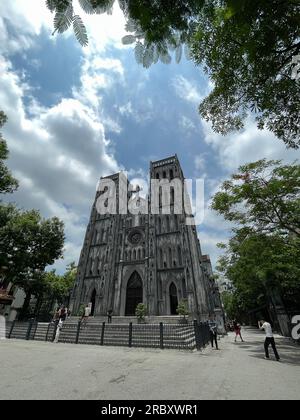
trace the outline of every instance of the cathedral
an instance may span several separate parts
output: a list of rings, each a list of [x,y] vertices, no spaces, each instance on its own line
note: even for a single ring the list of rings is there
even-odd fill
[[[176,315],[179,302],[186,300],[190,314],[199,320],[207,320],[209,314],[214,312],[215,305],[212,286],[213,282],[210,261],[207,255],[202,255],[195,223],[186,224],[187,216],[193,221],[192,213],[188,214],[186,210],[178,211],[174,197],[174,181],[184,184],[184,176],[177,155],[150,163],[150,179],[158,182],[169,181],[170,201],[166,200],[170,211],[164,212],[165,203],[162,199],[162,188],[158,187],[159,193],[157,202],[154,206],[151,189],[146,198],[140,198],[139,187],[134,191],[128,183],[120,182],[121,174],[115,174],[101,179],[96,194],[80,257],[76,282],[71,296],[70,305],[73,314],[77,314],[82,305],[91,304],[91,316],[106,315],[107,311],[112,310],[114,316],[134,316],[137,304],[145,303],[149,315],[159,316]],[[115,184],[116,205],[111,207],[113,211],[101,212],[97,204],[108,188],[104,186],[106,182]],[[135,211],[128,211],[130,205],[135,204]],[[104,205],[108,207],[109,193]],[[120,206],[121,198],[125,204],[125,208]]]

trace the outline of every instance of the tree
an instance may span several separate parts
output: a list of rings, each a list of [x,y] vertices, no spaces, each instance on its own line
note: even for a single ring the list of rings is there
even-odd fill
[[[26,313],[32,293],[40,294],[44,289],[44,271],[47,265],[53,264],[57,258],[62,257],[64,241],[64,225],[58,218],[54,217],[50,219],[43,219],[38,211],[34,210],[26,211],[21,211],[10,205],[0,205],[0,218],[3,223],[0,227],[0,267],[6,267],[5,277],[6,283],[11,282],[25,291],[26,296],[22,313]]]
[[[300,284],[299,280],[300,254],[300,166],[296,164],[290,165],[282,165],[280,161],[271,161],[262,160],[241,166],[235,174],[221,186],[221,190],[213,197],[212,208],[219,212],[225,219],[235,223],[235,227],[231,230],[233,234],[227,245],[220,245],[226,252],[219,260],[217,269],[233,283],[235,290],[233,296],[228,301],[229,311],[234,312],[244,313],[252,309],[274,305],[275,298],[282,300],[288,309],[300,307]]]
[[[289,146],[298,148],[300,135],[300,78],[293,78],[293,60],[299,59],[300,49],[299,33],[300,29],[300,1],[284,0],[234,0],[216,1],[207,1],[199,16],[198,22],[191,43],[192,56],[195,63],[203,65],[214,85],[213,90],[201,104],[199,108],[201,116],[211,122],[215,131],[224,134],[243,127],[245,118],[255,112],[258,129],[266,127]]]
[[[4,162],[8,157],[8,150],[6,141],[3,138],[0,132],[0,193],[11,193],[18,188],[18,183],[16,179],[12,177],[11,173],[5,165]],[[2,128],[6,122],[7,118],[3,111],[0,111],[0,128]]]
[[[146,305],[142,303],[140,303],[136,306],[135,313],[135,314],[139,322],[144,322],[148,311]]]
[[[228,319],[233,320],[238,319],[242,319],[244,312],[245,309],[242,300],[239,296],[237,291],[231,292],[226,291],[221,294],[221,298],[223,303],[225,312]]]
[[[235,235],[230,239],[226,249],[226,253],[219,259],[217,269],[221,272],[233,283],[235,290],[232,299],[227,301],[227,305],[232,312],[245,311],[258,307],[267,305],[272,299],[272,295],[275,293],[282,298],[289,309],[295,308],[299,308],[300,302],[300,238],[293,236],[289,236],[283,237],[277,234],[267,235],[254,232],[245,228],[237,231]]]
[[[76,276],[77,268],[73,262],[67,266],[66,272],[62,275],[57,274],[55,269],[43,273],[42,286],[36,295],[37,299],[35,314],[44,319],[47,320],[52,317],[53,313],[52,312],[54,303],[61,304],[67,304],[68,299],[70,292],[74,285]]]
[[[132,33],[122,38],[125,44],[135,43],[135,54],[137,61],[147,67],[160,60],[165,63],[171,63],[171,52],[175,51],[176,62],[180,61],[184,44],[187,57],[191,57],[197,65],[202,65],[214,84],[213,92],[200,104],[199,110],[202,117],[211,122],[214,130],[222,134],[241,129],[247,116],[256,113],[257,126],[261,129],[265,127],[291,147],[298,147],[300,135],[300,79],[297,74],[300,45],[299,39],[300,3],[295,0],[154,0],[119,0],[118,2],[127,20],[126,30]],[[73,24],[75,34],[81,45],[87,45],[88,39],[85,27],[80,17],[74,14],[72,0],[47,0],[47,6],[55,14],[54,23],[55,31],[64,32]],[[88,14],[111,12],[115,0],[78,0],[82,8]]]
[[[279,235],[284,236],[288,234],[300,236],[300,165],[282,165],[280,161],[267,161],[265,159],[239,167],[238,173],[232,175],[230,180],[224,182],[219,192],[214,195],[212,202],[212,208],[225,217],[225,219],[246,227],[250,228],[257,232],[269,234],[275,232]]]
[[[188,300],[186,299],[182,299],[184,300],[181,300],[177,307],[176,311],[178,314],[179,315],[184,317],[184,322],[186,319],[186,315],[187,317],[190,313],[188,307]]]

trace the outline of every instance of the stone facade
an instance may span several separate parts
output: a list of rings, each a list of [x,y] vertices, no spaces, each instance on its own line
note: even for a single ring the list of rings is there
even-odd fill
[[[162,214],[164,201],[160,199],[158,203],[160,214],[154,214],[150,211],[152,203],[149,195],[148,199],[141,199],[138,194],[129,193],[126,199],[138,201],[142,207],[148,209],[140,214],[99,214],[96,208],[97,198],[104,192],[100,190],[96,195],[79,262],[77,280],[71,298],[70,306],[73,314],[78,312],[81,305],[92,304],[92,315],[105,315],[110,308],[116,316],[134,315],[136,305],[141,302],[146,304],[149,315],[175,315],[177,306],[181,300],[186,299],[191,314],[199,319],[207,319],[209,314],[214,311],[214,301],[211,295],[210,278],[207,268],[203,264],[200,245],[194,225],[186,225],[186,213],[174,215],[174,198],[171,193],[171,214]],[[183,184],[184,178],[177,155],[150,164],[150,179],[179,179]],[[103,179],[113,180],[116,185],[117,207],[120,196],[125,193],[120,185],[120,175],[116,174]]]

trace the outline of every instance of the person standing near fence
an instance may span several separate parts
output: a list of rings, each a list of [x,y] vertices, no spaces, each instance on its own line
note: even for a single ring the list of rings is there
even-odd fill
[[[91,311],[90,305],[89,304],[85,307],[84,311],[81,321],[84,323],[86,323],[89,318]]]
[[[63,325],[63,322],[60,318],[58,324],[59,325],[57,325],[55,334],[54,343],[57,343],[58,342],[60,333]]]
[[[60,317],[60,310],[58,307],[55,312],[53,317],[53,321],[55,328],[56,329],[58,325]]]
[[[106,322],[111,323],[112,323],[112,313],[113,313],[112,309],[109,309],[107,312],[108,321]]]
[[[268,361],[270,359],[269,354],[269,347],[271,344],[276,360],[280,362],[280,359],[276,346],[275,342],[271,325],[267,322],[263,320],[262,320],[258,322],[258,325],[260,330],[264,330],[266,335],[264,346],[265,352],[265,357]]]
[[[215,344],[216,350],[218,350],[217,335],[217,325],[215,321],[214,317],[211,316],[208,322],[209,327],[210,339],[212,348],[214,348],[214,342]]]
[[[67,309],[63,304],[60,310],[59,320],[60,319],[63,323],[66,319],[67,315]]]

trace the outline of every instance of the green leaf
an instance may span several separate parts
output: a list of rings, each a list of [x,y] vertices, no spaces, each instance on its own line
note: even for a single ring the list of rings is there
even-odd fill
[[[56,7],[56,1],[54,0],[46,0],[46,5],[51,12],[52,14],[55,11]]]
[[[88,44],[88,38],[86,28],[83,22],[80,17],[81,16],[75,15],[74,14],[73,21],[73,27],[75,35],[79,43],[83,46],[87,46]]]
[[[135,46],[135,57],[138,64],[143,64],[144,50],[144,45],[139,41],[138,41]]]
[[[143,65],[145,68],[149,68],[152,64],[153,63],[154,51],[154,47],[155,46],[151,45],[145,48],[143,59]]]
[[[96,9],[93,5],[90,0],[79,0],[79,3],[81,7],[84,11],[85,13],[90,14],[94,14],[96,13]]]
[[[182,51],[183,49],[181,44],[177,46],[175,54],[175,58],[177,63],[179,63],[181,61],[182,55]]]
[[[57,11],[54,18],[54,26],[56,32],[57,30],[60,34],[61,33],[65,32],[71,25],[73,20],[73,7],[71,3],[70,3],[65,10],[66,11],[60,12],[62,11]]]
[[[129,45],[135,42],[136,41],[136,37],[133,35],[125,35],[122,39],[122,43],[125,45]]]
[[[162,63],[166,64],[170,64],[172,60],[172,59],[169,53],[167,52],[161,52],[159,58],[160,59]]]

